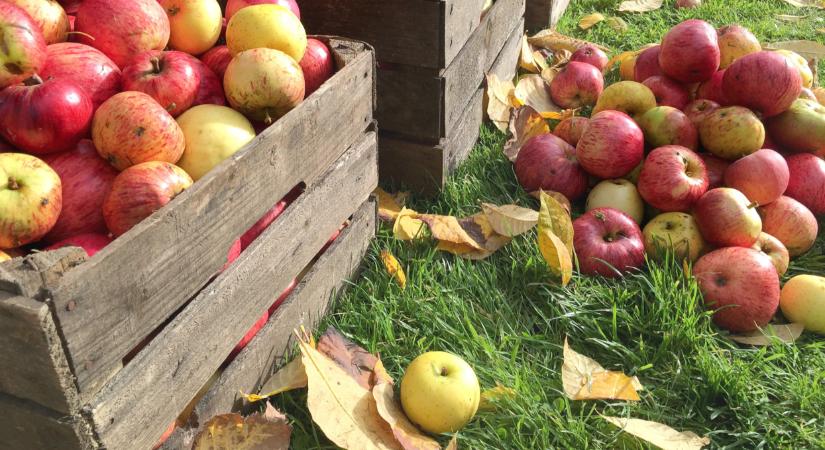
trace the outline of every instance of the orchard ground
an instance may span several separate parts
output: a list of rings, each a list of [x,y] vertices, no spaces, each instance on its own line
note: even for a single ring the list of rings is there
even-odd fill
[[[371,351],[379,353],[396,381],[415,356],[429,350],[446,350],[460,355],[474,367],[484,388],[500,383],[516,390],[517,397],[500,405],[496,412],[482,413],[459,434],[459,449],[646,448],[602,420],[598,414],[653,420],[711,437],[713,448],[825,448],[825,338],[805,333],[795,344],[755,348],[736,345],[711,323],[695,283],[686,277],[680,263],[650,265],[643,271],[618,281],[577,276],[566,289],[553,283],[536,245],[535,231],[522,236],[485,261],[469,261],[436,251],[434,242],[408,243],[394,240],[390,228],[384,225],[364,262],[362,271],[342,297],[321,329],[331,324]],[[558,27],[561,32],[607,45],[615,52],[658,41],[670,27],[687,18],[701,18],[717,26],[736,22],[751,29],[762,42],[798,39],[825,40],[825,35],[814,30],[825,27],[823,10],[795,8],[779,0],[705,0],[706,5],[694,10],[676,10],[670,0],[657,12],[622,15],[630,30],[620,35],[603,23],[585,32],[576,27],[580,17],[595,11],[616,16],[617,0],[576,0]],[[467,216],[479,211],[481,202],[538,206],[517,184],[511,165],[501,153],[506,136],[486,126],[470,159],[453,175],[442,195],[436,199],[413,198],[410,207],[421,212]],[[566,335],[572,348],[599,361],[606,368],[638,376],[645,387],[641,402],[570,401],[564,396],[561,383],[562,345]],[[312,423],[306,407],[304,390],[277,397],[273,402],[294,420],[293,449],[335,448]],[[825,274],[825,239],[822,235],[812,251],[794,261],[786,278],[801,273]],[[381,249],[390,249],[405,267],[408,279],[407,290],[401,290],[387,275],[378,256]],[[808,16],[797,22],[784,22],[776,18],[778,14]]]

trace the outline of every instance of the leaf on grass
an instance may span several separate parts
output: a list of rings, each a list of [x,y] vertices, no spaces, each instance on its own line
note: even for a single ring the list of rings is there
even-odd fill
[[[424,434],[414,425],[409,420],[403,411],[394,394],[393,384],[384,382],[376,385],[372,392],[377,407],[377,411],[380,416],[391,428],[394,436],[405,450],[440,450],[440,444]]]
[[[618,10],[622,12],[647,12],[656,10],[662,7],[663,3],[663,0],[628,0],[622,2],[619,7]]]
[[[821,9],[825,9],[825,0],[783,0],[789,4],[798,7],[812,7]]]
[[[387,250],[382,250],[380,255],[383,263],[388,274],[393,277],[403,290],[406,286],[406,276],[404,271],[397,259]]]
[[[825,45],[818,42],[807,40],[793,40],[791,41],[783,41],[766,44],[766,48],[772,50],[781,50],[779,49],[789,50],[799,54],[809,61],[816,59],[825,58]]]
[[[489,118],[500,131],[505,132],[509,123],[512,106],[511,95],[512,97],[515,88],[511,80],[503,81],[499,80],[497,75],[491,73],[486,75],[487,85],[487,95],[488,99],[487,114]]]
[[[482,203],[482,208],[484,213],[487,217],[488,222],[496,233],[503,236],[512,237],[522,234],[530,230],[537,224],[538,218],[538,212],[534,210],[514,205],[504,205],[500,206],[487,203]]]
[[[626,432],[644,440],[664,450],[698,450],[710,444],[710,439],[706,437],[702,437],[690,431],[680,432],[664,424],[639,419],[602,416],[602,418]]]
[[[568,201],[566,206],[556,198],[558,197],[542,191],[540,198],[540,206],[538,223],[540,228],[548,229],[561,240],[561,242],[567,247],[572,259],[573,251],[573,227]]]
[[[550,132],[549,126],[545,120],[536,110],[529,106],[525,106],[515,111],[509,123],[509,129],[511,136],[504,146],[503,150],[505,155],[512,163],[516,160],[518,153],[523,145],[532,138],[539,135],[546,134]]]
[[[417,212],[403,207],[397,216],[393,228],[393,234],[396,239],[407,241],[423,237],[425,227],[423,222],[417,218],[418,214]]]
[[[525,34],[522,39],[522,44],[519,62],[519,67],[528,72],[537,74],[539,73],[548,66],[545,56],[531,45],[527,41],[527,35]]]
[[[299,345],[302,361],[306,370],[308,382],[307,405],[313,420],[330,440],[338,446],[345,449],[372,450],[401,449],[393,434],[389,425],[380,417],[371,389],[365,388],[354,379],[342,368],[319,351],[311,347],[304,339],[299,339]]]
[[[623,33],[629,29],[629,25],[622,18],[618,17],[610,17],[605,21],[611,29],[618,33]]]
[[[544,48],[556,52],[562,50],[566,50],[572,53],[582,47],[588,45],[592,45],[604,51],[608,51],[608,48],[598,44],[564,35],[554,30],[547,29],[539,32],[533,36],[528,38],[528,43],[538,48]]]
[[[630,377],[621,372],[606,371],[597,361],[571,350],[565,337],[563,353],[562,378],[563,388],[567,397],[573,400],[594,400],[599,399],[640,401],[637,391],[644,388],[636,377]]]
[[[445,450],[458,450],[457,442],[458,436],[458,434],[456,433],[449,442],[447,446],[446,445]]]
[[[567,286],[572,278],[573,265],[569,250],[561,240],[551,230],[540,227],[538,233],[538,247],[546,263],[556,278],[560,279],[562,286]]]
[[[394,194],[388,193],[379,187],[374,192],[378,197],[379,204],[378,209],[379,219],[390,222],[395,220],[396,217],[409,194],[408,192],[401,192]]]
[[[734,341],[743,344],[757,346],[766,346],[771,345],[774,338],[778,339],[782,342],[787,343],[791,343],[800,337],[804,330],[804,325],[797,323],[791,323],[789,324],[771,324],[762,329],[748,333],[739,335],[730,335],[729,338]]]
[[[558,192],[552,191],[533,191],[528,194],[533,197],[537,200],[541,201],[541,196],[542,192],[552,197],[560,203],[569,216],[571,213],[572,209],[570,201],[562,194]]]
[[[483,247],[472,238],[462,226],[458,219],[452,216],[428,215],[420,215],[419,217],[430,229],[432,235],[437,241],[445,242],[467,246],[474,250],[483,250]]]
[[[229,449],[238,450],[285,450],[289,449],[292,428],[289,424],[285,415],[279,412],[271,405],[267,404],[266,411],[262,413],[255,413],[245,418],[237,413],[218,415],[206,422],[199,433],[195,438],[192,448],[194,450]]]
[[[562,109],[553,103],[547,87],[548,85],[540,75],[531,75],[524,76],[520,79],[514,91],[514,95],[520,105],[530,106],[545,119],[560,119],[563,115]]]
[[[497,234],[490,224],[485,214],[480,213],[467,218],[457,219],[451,216],[423,215],[419,217],[430,227],[433,237],[439,241],[436,249],[448,252],[467,259],[476,260],[485,259],[505,245],[510,242],[511,238]]]
[[[317,342],[317,350],[334,362],[353,378],[358,384],[367,389],[372,389],[378,381],[376,377],[377,372],[388,377],[382,365],[376,368],[380,362],[379,358],[347,338],[334,327],[329,327]]]
[[[578,25],[581,29],[586,30],[590,28],[600,22],[605,20],[605,16],[600,13],[596,12],[587,15],[581,18]]]
[[[516,395],[516,391],[514,389],[503,386],[497,383],[495,388],[488,389],[482,392],[480,397],[480,401],[478,409],[481,411],[493,411],[497,408],[497,404],[515,399]]]
[[[307,380],[306,373],[300,358],[296,358],[280,369],[265,382],[260,390],[260,394],[240,394],[250,403],[264,400],[287,391],[303,388],[307,386]]]
[[[808,17],[806,16],[792,15],[780,14],[779,14],[775,16],[779,20],[785,21],[788,22],[798,22]]]

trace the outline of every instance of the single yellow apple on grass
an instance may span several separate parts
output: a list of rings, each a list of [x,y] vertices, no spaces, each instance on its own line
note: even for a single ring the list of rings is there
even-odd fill
[[[667,212],[658,215],[648,222],[643,231],[645,251],[650,259],[661,261],[665,251],[670,250],[678,261],[686,259],[693,263],[699,258],[706,246],[705,242],[692,215],[681,212]]]
[[[825,277],[810,275],[799,275],[790,279],[781,290],[780,301],[780,307],[784,316],[790,321],[803,324],[805,330],[820,334],[825,336]]]
[[[401,382],[400,394],[402,406],[409,419],[428,432],[436,434],[458,431],[472,419],[477,411],[480,399],[480,387],[472,367],[459,357],[448,352],[427,352],[417,357],[407,368]]]
[[[201,178],[212,169],[254,139],[255,131],[251,123],[240,113],[228,107],[209,104],[205,104],[191,108],[178,117],[177,121],[183,132],[185,139],[185,149],[182,156],[177,165],[189,174],[196,181]]]
[[[307,39],[305,30],[299,19],[286,7],[274,4],[259,4],[242,8],[232,16],[227,25],[226,36],[227,45],[233,56],[248,49],[265,48],[279,50],[287,54],[297,62],[302,61],[307,45]]]
[[[217,0],[159,0],[169,19],[170,25],[170,36],[169,45],[172,49],[185,52],[194,55],[198,55],[205,52],[214,46],[220,36],[222,25],[222,13],[221,8]]]

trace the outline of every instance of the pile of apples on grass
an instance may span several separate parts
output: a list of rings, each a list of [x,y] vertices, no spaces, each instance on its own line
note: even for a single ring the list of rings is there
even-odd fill
[[[751,332],[768,325],[779,307],[787,320],[803,324],[807,330],[825,334],[825,277],[798,275],[780,287],[780,278],[788,268],[790,259],[810,251],[819,233],[816,215],[825,215],[825,109],[812,89],[812,72],[804,58],[790,51],[765,51],[750,31],[737,25],[716,29],[702,20],[688,20],[671,28],[660,43],[626,56],[619,67],[622,80],[604,88],[603,73],[609,62],[604,52],[592,44],[579,48],[546,86],[554,105],[569,109],[593,106],[591,118],[571,117],[560,121],[552,133],[535,135],[521,147],[514,161],[518,181],[529,193],[540,189],[560,192],[573,202],[586,196],[586,212],[574,221],[574,245],[582,274],[615,277],[644,265],[646,255],[654,260],[662,258],[664,249],[671,249],[676,258],[694,263],[692,269],[708,307],[715,310],[714,322],[733,332]]]

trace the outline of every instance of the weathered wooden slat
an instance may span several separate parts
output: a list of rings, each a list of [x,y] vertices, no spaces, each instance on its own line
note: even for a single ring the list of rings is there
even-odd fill
[[[121,358],[203,286],[225,264],[227,252],[232,242],[270,208],[275,199],[281,198],[301,181],[311,185],[344,151],[342,143],[353,142],[372,123],[373,57],[364,44],[333,39],[330,44],[337,57],[347,63],[338,73],[298,107],[266,130],[245,149],[226,161],[163,209],[141,223],[84,264],[68,273],[54,293],[55,307],[83,401],[88,401],[118,367]]]
[[[343,282],[353,276],[375,232],[375,222],[376,206],[373,200],[367,200],[353,216],[350,224],[318,260],[293,292],[275,312],[267,324],[225,370],[195,408],[194,412],[200,424],[216,415],[239,409],[243,405],[239,392],[256,393],[267,379],[283,364],[296,330],[303,326],[311,332],[326,312],[336,291],[347,287]]]
[[[551,7],[550,10],[550,21],[549,26],[551,29],[555,29],[562,16],[569,6],[570,0],[550,0]]]
[[[481,17],[481,11],[485,0],[447,0],[444,5],[445,11],[445,19],[441,29],[444,34],[444,59],[443,64],[438,67],[443,68],[452,65],[454,60],[464,48],[468,40],[475,31],[479,25]]]
[[[318,183],[312,185],[242,254],[240,258],[184,308],[162,332],[103,388],[90,404],[89,409],[97,435],[104,446],[111,449],[132,448],[150,448],[231,351],[234,346],[271,303],[274,295],[284,289],[313,258],[329,237],[369,196],[377,184],[375,132],[368,132],[325,172]]]
[[[37,404],[0,393],[0,450],[60,450],[71,449],[84,450],[94,448],[94,442],[88,424],[77,416],[65,416],[43,407]]]
[[[497,75],[499,79],[503,80],[512,79],[516,76],[521,49],[521,41],[523,34],[523,21],[512,33],[507,40],[497,58],[490,68],[488,72]]]

